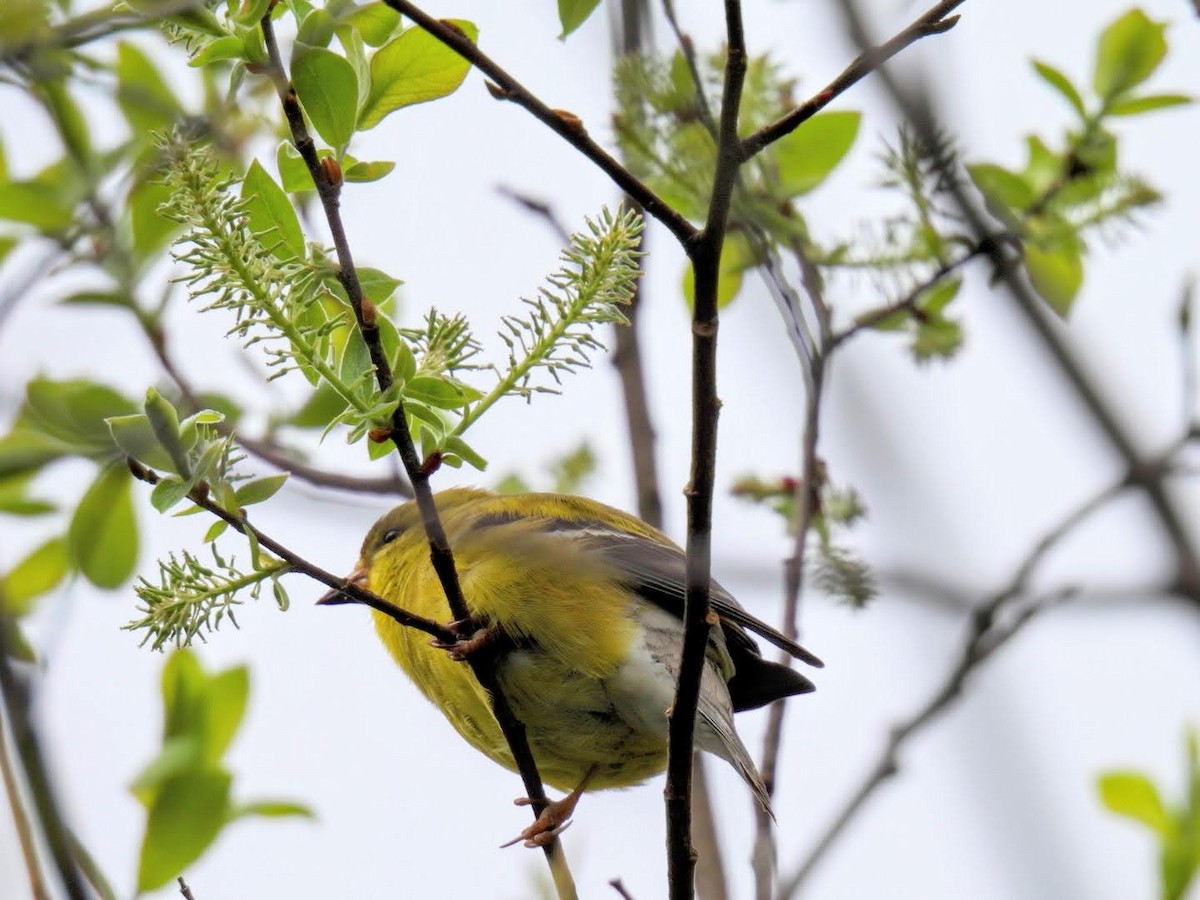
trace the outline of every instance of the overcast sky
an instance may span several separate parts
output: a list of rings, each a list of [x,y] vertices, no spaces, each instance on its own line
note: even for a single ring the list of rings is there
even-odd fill
[[[1149,838],[1099,807],[1094,780],[1106,768],[1146,768],[1176,793],[1181,788],[1183,727],[1200,722],[1197,614],[1139,593],[1169,571],[1169,554],[1141,501],[1127,499],[1082,528],[1050,562],[1038,583],[1127,588],[1131,593],[1049,612],[980,672],[963,703],[905,750],[901,776],[878,793],[811,881],[811,898],[1148,898],[1155,894],[1156,862]],[[321,589],[294,579],[289,613],[259,603],[199,650],[209,666],[252,663],[252,705],[230,757],[238,798],[287,797],[311,804],[318,821],[248,821],[233,827],[188,875],[198,900],[246,898],[531,897],[544,868],[540,852],[496,848],[527,824],[528,813],[510,806],[521,784],[461,741],[385,656],[364,609],[312,607]],[[1010,308],[977,270],[959,300],[968,345],[953,363],[914,368],[898,338],[866,336],[834,368],[821,448],[835,479],[861,490],[871,513],[853,543],[872,565],[948,580],[976,599],[1001,585],[1040,536],[1082,500],[1119,475],[1118,463]],[[482,337],[555,266],[557,238],[495,190],[502,185],[548,200],[572,226],[617,198],[611,183],[580,156],[517,107],[493,101],[475,73],[451,99],[405,110],[354,142],[358,159],[396,159],[397,171],[379,185],[347,188],[343,204],[356,259],[404,279],[403,318],[413,323],[428,306],[467,313]],[[120,628],[134,613],[130,590],[99,593],[80,583],[43,602],[30,633],[47,666],[37,706],[65,810],[122,895],[131,892],[144,817],[126,785],[159,746],[159,657]],[[815,692],[791,707],[776,805],[782,871],[790,871],[874,760],[889,724],[915,707],[944,676],[962,639],[961,617],[890,589],[868,611],[856,614],[815,596],[804,607],[805,642],[828,662]],[[1186,108],[1122,123],[1122,159],[1166,193],[1167,203],[1116,247],[1097,242],[1067,335],[1149,451],[1178,435],[1183,397],[1173,311],[1196,252],[1198,110]],[[1025,60],[1038,56],[1086,84],[1096,33],[1127,6],[1111,0],[969,2],[958,28],[906,51],[906,63],[923,69],[967,159],[1024,164],[1024,134],[1035,129],[1053,141],[1069,123],[1069,108],[1036,78]],[[739,504],[724,489],[741,473],[775,474],[796,469],[802,396],[798,366],[767,293],[757,283],[722,317],[720,375],[722,406],[714,572],[755,613],[776,620],[787,540],[772,517]],[[487,473],[440,472],[438,484],[491,484],[514,469],[535,481],[545,462],[588,439],[600,460],[589,494],[625,509],[635,505],[617,382],[606,360],[567,382],[565,396],[514,402],[479,425],[473,443],[492,463]],[[475,20],[483,47],[552,106],[575,111],[598,139],[610,138],[609,48],[603,14],[560,45],[553,1],[509,3],[427,3],[430,13]],[[158,374],[141,338],[117,311],[54,308],[57,292],[34,290],[0,328],[0,387],[6,418],[30,373],[103,379],[137,397]],[[652,228],[645,327],[648,372],[670,534],[682,538],[689,435],[687,312],[678,289],[683,261],[665,233]],[[564,842],[583,896],[606,897],[617,875],[639,900],[665,895],[661,777],[635,789],[587,795]],[[854,57],[830,3],[747,1],[746,35],[752,53],[771,52],[811,93]],[[322,495],[296,484],[258,515],[260,526],[329,570],[350,570],[364,531],[389,502]],[[882,209],[874,158],[895,127],[885,95],[868,82],[833,104],[867,113],[852,158],[802,206],[822,237],[846,236]],[[204,388],[252,386],[221,326],[180,303],[167,322],[185,372]],[[752,800],[733,771],[718,761],[711,765],[734,897],[751,897]],[[0,86],[1,130],[12,171],[30,175],[58,152],[44,119],[11,88]],[[1143,3],[1151,17],[1171,20],[1171,54],[1152,85],[1162,91],[1194,91],[1200,82],[1200,31],[1188,2]],[[169,549],[197,545],[207,522],[160,518],[143,502],[142,572]],[[0,520],[0,565],[8,567],[56,523]],[[0,896],[21,898],[26,890],[9,817],[0,815]],[[677,3],[684,23],[702,49],[720,42],[719,5]],[[885,2],[870,6],[882,37],[910,22],[923,6]],[[87,466],[66,466],[46,490],[69,501],[86,484]],[[872,303],[866,282],[834,284],[833,302],[843,310]],[[86,106],[97,133],[116,140],[120,127],[99,97]],[[765,716],[746,714],[738,728],[757,757]],[[29,258],[0,271],[1,286]],[[317,456],[344,461],[340,445]]]

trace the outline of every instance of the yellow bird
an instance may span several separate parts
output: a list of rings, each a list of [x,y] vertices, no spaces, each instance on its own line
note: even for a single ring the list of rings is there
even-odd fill
[[[464,596],[472,611],[474,638],[452,649],[430,644],[429,636],[374,610],[375,628],[394,659],[465,740],[503,767],[517,768],[482,687],[461,655],[486,644],[496,651],[498,682],[522,724],[544,782],[569,793],[517,839],[532,847],[548,841],[568,819],[582,791],[635,785],[665,769],[669,707],[673,701],[681,649],[685,554],[670,538],[633,516],[586,498],[554,494],[498,495],[478,489],[450,489],[435,498],[452,549]],[[710,600],[721,624],[711,631],[696,720],[696,746],[731,763],[769,812],[769,797],[748,751],[734,729],[732,714],[815,689],[806,676],[762,657],[747,629],[815,667],[821,660],[747,612],[714,580]],[[351,581],[416,614],[438,620],[447,618],[446,598],[430,561],[429,548],[416,502],[405,503],[386,514],[369,531]],[[348,597],[332,590],[320,603],[351,603]]]

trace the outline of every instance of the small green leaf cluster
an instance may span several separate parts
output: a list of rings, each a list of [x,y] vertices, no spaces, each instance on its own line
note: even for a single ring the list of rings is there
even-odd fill
[[[878,593],[874,577],[868,565],[839,539],[866,515],[866,509],[857,491],[851,487],[839,487],[829,482],[823,464],[817,463],[817,489],[810,494],[811,536],[815,558],[810,565],[813,581],[818,589],[855,609],[864,608]],[[795,535],[800,526],[797,504],[798,480],[792,477],[765,479],[755,475],[746,475],[736,481],[731,490],[732,494],[748,502],[769,508],[784,519],[788,534]]]
[[[9,431],[0,438],[0,515],[41,516],[58,512],[55,504],[36,495],[38,479],[56,463],[69,458],[84,458],[96,466],[96,474],[68,518],[64,516],[63,531],[34,548],[0,578],[0,598],[7,620],[16,621],[31,612],[37,599],[57,587],[70,574],[77,572],[98,588],[116,589],[130,578],[137,563],[139,540],[129,472],[123,463],[123,453],[108,431],[105,418],[135,412],[135,403],[109,387],[87,380],[55,381],[37,377],[27,384],[25,399]],[[23,640],[13,639],[9,646],[19,646],[25,656],[31,655]]]
[[[615,119],[617,140],[628,167],[687,218],[700,223],[706,218],[716,162],[716,143],[710,111],[718,109],[725,54],[714,54],[700,61],[699,86],[685,55],[679,51],[668,59],[645,55],[625,57],[615,68],[619,112]],[[824,183],[849,152],[858,133],[861,115],[852,111],[821,112],[770,145],[741,170],[731,212],[728,238],[722,252],[718,300],[724,306],[738,296],[745,271],[765,264],[772,248],[809,244],[808,226],[794,202]],[[739,114],[739,134],[745,136],[788,112],[793,106],[793,85],[767,56],[750,59]],[[694,288],[690,267],[684,282],[684,294],[690,300]]]
[[[226,617],[236,628],[235,607],[243,602],[238,595],[245,591],[256,601],[265,583],[270,582],[275,602],[282,612],[291,604],[280,579],[291,570],[287,564],[260,553],[253,571],[243,574],[232,559],[226,560],[212,544],[213,564],[205,564],[186,550],[159,562],[158,584],[141,577],[135,586],[142,616],[125,626],[127,630],[144,632],[142,645],[149,643],[152,650],[161,650],[170,642],[178,647],[190,645],[195,638],[217,630]]]
[[[1164,900],[1180,900],[1186,895],[1200,865],[1200,741],[1195,730],[1189,730],[1186,737],[1186,779],[1183,803],[1172,808],[1164,802],[1156,785],[1147,775],[1136,771],[1111,771],[1099,777],[1098,788],[1102,802],[1112,812],[1140,823],[1148,829],[1159,844],[1160,897]]]
[[[137,888],[139,892],[155,890],[177,878],[209,848],[228,824],[247,816],[312,816],[311,810],[301,804],[284,801],[237,803],[233,796],[233,776],[223,760],[240,727],[246,709],[250,685],[248,669],[241,666],[209,674],[190,651],[178,650],[169,657],[162,674],[164,722],[161,750],[139,775],[129,789],[148,814],[138,865]]]
[[[1138,88],[1152,76],[1167,54],[1166,25],[1149,19],[1142,10],[1134,7],[1104,29],[1096,46],[1090,99],[1062,72],[1046,62],[1034,61],[1035,73],[1067,102],[1077,119],[1056,147],[1034,134],[1026,138],[1028,161],[1020,172],[989,162],[967,166],[970,176],[985,198],[990,211],[1023,241],[1023,262],[1032,285],[1055,312],[1066,317],[1084,280],[1085,232],[1101,226],[1110,226],[1130,220],[1136,213],[1161,201],[1160,194],[1145,179],[1122,170],[1118,155],[1119,137],[1110,129],[1114,119],[1190,104],[1192,98],[1179,94],[1138,93]]]

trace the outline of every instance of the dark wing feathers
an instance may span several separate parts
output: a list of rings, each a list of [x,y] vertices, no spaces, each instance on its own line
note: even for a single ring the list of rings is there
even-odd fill
[[[736,673],[728,684],[735,711],[756,708],[783,697],[815,690],[812,682],[791,668],[763,659],[757,645],[743,629],[751,631],[800,660],[816,667],[823,667],[822,661],[797,643],[748,612],[715,580],[711,583],[710,604],[720,617],[726,645]],[[591,550],[603,558],[624,577],[629,587],[645,599],[682,619],[685,597],[685,555],[680,549],[593,521],[555,519],[546,521],[545,531],[568,534],[574,538],[585,540]]]

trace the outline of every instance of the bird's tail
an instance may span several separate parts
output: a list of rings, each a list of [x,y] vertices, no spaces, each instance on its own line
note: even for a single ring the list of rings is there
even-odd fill
[[[775,821],[769,793],[747,749],[727,718],[716,716],[702,706],[698,711],[697,746],[726,760],[732,765],[748,786],[765,812]]]

